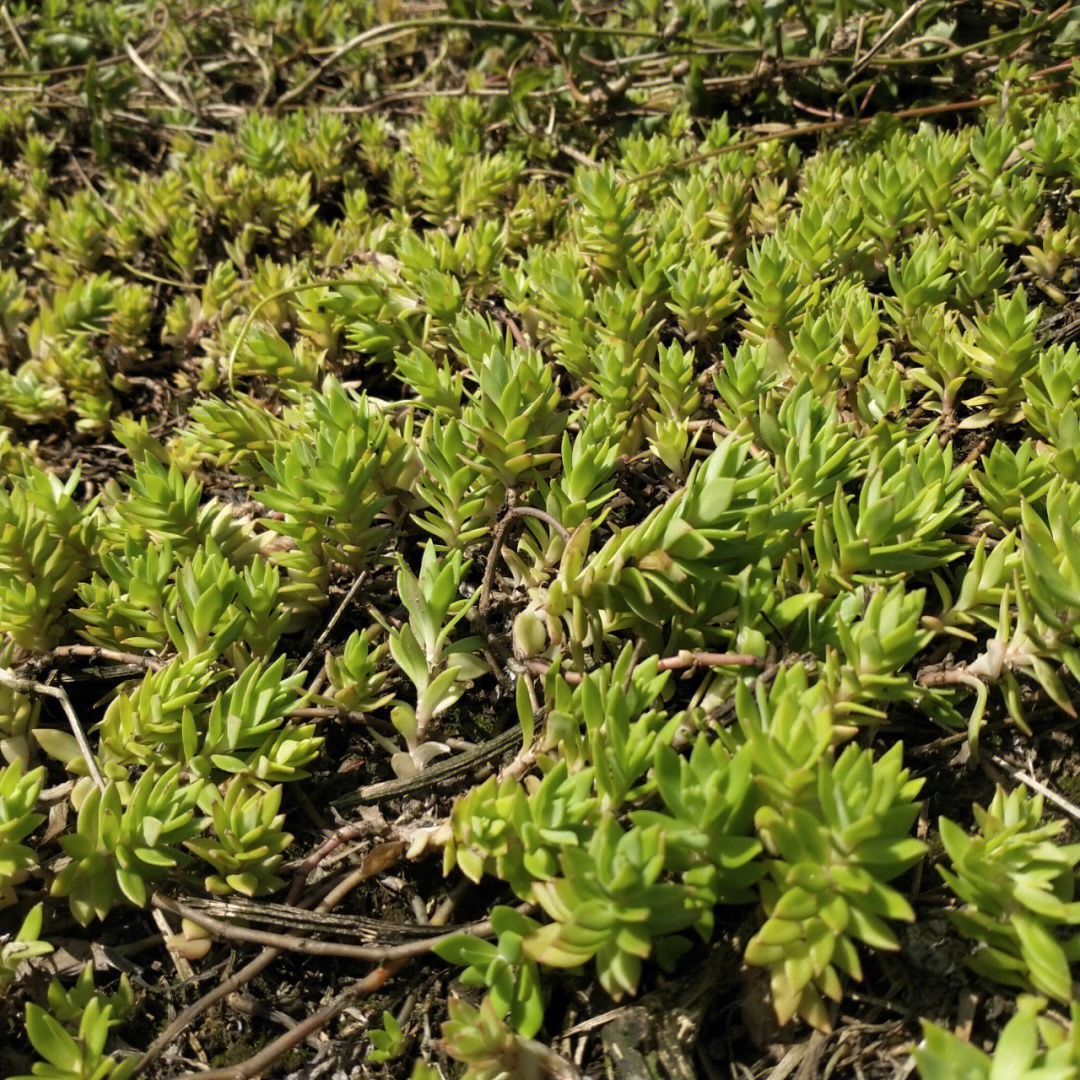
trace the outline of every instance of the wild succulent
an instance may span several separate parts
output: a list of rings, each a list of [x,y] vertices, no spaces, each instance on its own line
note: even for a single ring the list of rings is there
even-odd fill
[[[78,1023],[72,1035],[55,1015],[35,1004],[27,1003],[25,1026],[30,1043],[41,1059],[33,1067],[33,1077],[45,1076],[58,1080],[81,1080],[87,1076],[104,1080],[125,1080],[133,1074],[138,1062],[137,1056],[132,1055],[122,1058],[104,1052],[110,1028],[118,1019],[115,1014],[117,999],[109,1000],[102,995],[92,994],[70,1019]],[[27,1076],[19,1080],[32,1080]]]
[[[1080,351],[1071,343],[1080,147],[1074,12],[1002,3],[984,33],[964,5],[869,5],[645,3],[565,10],[548,26],[469,2],[402,28],[378,5],[274,0],[248,6],[171,3],[167,32],[146,35],[147,2],[5,5],[0,159],[0,659],[19,687],[1,686],[0,904],[11,903],[0,981],[45,951],[43,909],[14,910],[38,886],[65,900],[83,926],[163,889],[265,898],[280,890],[291,843],[305,864],[326,802],[396,774],[408,783],[379,807],[412,866],[433,850],[488,895],[494,878],[532,913],[494,908],[491,940],[457,935],[435,947],[484,998],[450,1004],[445,1050],[471,1078],[574,1076],[577,1070],[535,1040],[575,992],[630,996],[660,967],[691,975],[695,940],[729,933],[720,904],[758,920],[743,959],[767,976],[779,1017],[827,1025],[870,948],[896,950],[897,926],[926,908],[898,879],[936,839],[911,836],[920,791],[895,737],[919,746],[929,782],[965,727],[969,753],[1050,730],[1068,740],[1080,667]],[[975,834],[941,821],[954,929],[972,943],[973,978],[1072,1002],[1075,852],[1034,801],[1013,792],[976,811]],[[28,1018],[40,1076],[121,1078],[137,1066],[106,1050],[131,988],[105,996],[83,975]],[[1074,1026],[1022,997],[992,1057],[929,1026],[915,1067],[939,1077],[1075,1074]],[[414,1027],[389,1013],[369,1024],[370,1065],[404,1059]],[[448,812],[436,757],[476,745],[492,775],[466,775]],[[166,943],[198,968],[213,938],[189,919]],[[490,759],[512,693],[522,740],[506,758]],[[959,74],[975,65],[980,87],[944,120]],[[848,130],[806,128],[805,109],[861,119]],[[40,757],[55,764],[45,830]],[[32,980],[5,990],[20,1006]],[[1007,1007],[978,1021],[1001,1028]]]
[[[76,831],[62,838],[62,846],[71,860],[54,878],[52,894],[67,898],[74,919],[85,927],[95,918],[103,919],[123,898],[140,907],[147,903],[147,883],[163,879],[170,869],[190,859],[176,847],[202,829],[201,819],[195,814],[202,783],[181,783],[179,764],[162,773],[147,770],[123,800],[119,787],[111,781],[104,790],[94,787],[79,809]]]
[[[1069,964],[1080,948],[1080,937],[1059,941],[1058,929],[1080,924],[1080,907],[1074,902],[1075,868],[1080,859],[1080,846],[1054,843],[1066,826],[1061,819],[1042,824],[1043,796],[1030,797],[1022,786],[1007,794],[1000,786],[988,808],[973,807],[979,832],[972,838],[948,818],[940,821],[941,835],[951,866],[939,866],[939,872],[963,904],[949,915],[963,934],[980,945],[968,960],[974,971],[1008,985],[1032,988],[1059,1001],[1072,1001],[1072,981]]]
[[[1042,1077],[1060,1077],[1066,1080],[1080,1073],[1080,1013],[1075,1003],[1071,1005],[1069,1023],[1065,1025],[1042,1013],[1047,1001],[1021,994],[1017,1011],[1004,1026],[991,1055],[936,1024],[923,1022],[924,1038],[913,1053],[921,1080],[948,1080],[960,1076],[974,1080],[996,1080],[1007,1076],[1019,1080],[1035,1080]]]
[[[405,740],[408,752],[395,758],[396,768],[406,773],[420,767],[437,746],[426,746],[431,721],[461,697],[473,679],[486,669],[476,654],[481,643],[477,637],[467,637],[451,643],[450,633],[479,598],[478,592],[464,602],[458,599],[460,585],[468,566],[462,560],[460,551],[454,551],[438,569],[434,544],[429,541],[424,550],[419,576],[415,576],[403,560],[399,560],[398,591],[409,615],[409,622],[389,632],[390,651],[399,666],[413,684],[416,692],[416,705],[398,704],[392,714],[394,724]]]
[[[292,836],[282,830],[286,815],[278,813],[283,790],[280,784],[266,791],[258,788],[238,776],[229,782],[223,795],[214,800],[210,808],[212,835],[185,840],[185,846],[217,871],[205,879],[206,889],[215,895],[226,895],[235,891],[251,897],[272,893],[285,884],[275,873],[283,859],[283,852],[293,840]]]
[[[44,820],[44,816],[33,811],[44,782],[45,772],[41,767],[24,774],[20,761],[16,760],[0,770],[0,908],[16,902],[15,887],[26,879],[28,870],[37,864],[37,854],[22,842]]]

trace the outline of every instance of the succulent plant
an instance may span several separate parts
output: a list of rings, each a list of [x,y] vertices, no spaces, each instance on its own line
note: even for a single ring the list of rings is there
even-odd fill
[[[23,475],[11,477],[10,487],[0,488],[0,628],[18,647],[41,652],[55,644],[62,628],[59,624],[66,604],[89,569],[97,530],[92,505],[80,506],[73,497],[80,480],[77,468],[64,482],[29,465]]]
[[[0,770],[0,908],[16,902],[15,886],[26,880],[28,870],[37,864],[37,854],[21,842],[44,820],[44,816],[33,811],[44,783],[45,770],[40,767],[24,774],[21,762],[16,760]]]
[[[455,803],[444,848],[444,868],[447,872],[455,866],[477,884],[487,873],[507,882],[522,900],[531,896],[533,882],[554,877],[559,871],[559,853],[571,845],[585,844],[590,833],[590,821],[598,804],[592,794],[594,778],[590,770],[569,775],[565,762],[560,762],[528,793],[512,777],[499,782],[492,778],[477,786]]]
[[[301,672],[284,677],[285,656],[280,656],[271,664],[251,663],[230,687],[216,696],[208,712],[203,712],[198,721],[191,710],[183,714],[182,736],[185,759],[199,776],[210,777],[216,769],[236,776],[245,776],[272,784],[307,777],[304,767],[315,759],[323,740],[314,734],[316,725],[286,723],[287,717],[303,700],[298,691],[306,676]]]
[[[43,906],[40,902],[32,908],[13,937],[5,936],[4,942],[0,946],[0,990],[13,980],[21,964],[37,956],[47,955],[53,951],[52,945],[40,939],[43,920]]]
[[[9,763],[20,762],[24,769],[30,764],[32,750],[30,736],[36,727],[40,712],[40,700],[5,685],[0,687],[0,756]],[[10,642],[0,655],[0,667],[10,667],[14,654],[14,643]]]
[[[405,773],[419,768],[434,747],[425,747],[429,728],[433,719],[455,703],[487,666],[475,655],[481,643],[477,637],[467,637],[451,643],[450,633],[479,598],[479,592],[463,602],[458,599],[461,582],[468,568],[459,551],[452,552],[438,568],[434,545],[429,541],[424,550],[419,576],[415,576],[403,560],[399,559],[398,591],[409,615],[409,622],[389,632],[390,653],[416,689],[416,705],[398,704],[392,714],[393,723],[405,740],[408,752],[394,759]]]
[[[654,769],[657,786],[668,813],[640,809],[631,813],[633,824],[645,827],[659,826],[665,835],[667,868],[712,897],[713,903],[744,903],[753,897],[752,887],[765,871],[758,857],[762,851],[761,841],[749,835],[754,804],[749,755],[745,747],[731,754],[720,740],[711,741],[702,733],[695,741],[688,760],[662,743],[655,750]]]
[[[368,1051],[367,1059],[374,1063],[380,1063],[398,1058],[404,1053],[407,1043],[401,1027],[394,1015],[385,1009],[382,1016],[382,1027],[370,1030],[369,1035],[372,1048]]]
[[[707,893],[694,887],[660,880],[665,864],[665,836],[658,825],[624,831],[612,816],[603,816],[586,846],[565,848],[561,857],[563,876],[534,883],[532,892],[540,906],[553,921],[531,932],[522,942],[525,955],[545,966],[576,968],[594,959],[601,986],[617,999],[636,990],[644,960],[654,956],[667,968],[692,944],[678,932],[697,926],[705,927],[710,906]]]
[[[927,849],[924,843],[909,836],[919,808],[915,798],[923,784],[902,767],[902,750],[898,743],[876,761],[873,752],[850,745],[836,758],[797,716],[810,703],[790,701],[795,687],[769,705],[773,715],[760,730],[748,700],[740,711],[763,794],[754,821],[767,855],[760,893],[766,921],[747,945],[746,961],[769,968],[774,1006],[781,1023],[797,1015],[826,1030],[831,1027],[824,999],[842,1000],[842,973],[859,980],[863,975],[856,942],[891,951],[899,947],[887,920],[913,921],[915,913],[904,896],[887,883],[913,865]]]
[[[283,859],[283,852],[294,839],[282,829],[286,816],[279,812],[283,789],[280,784],[268,790],[262,790],[239,776],[229,782],[223,795],[212,802],[210,809],[212,835],[185,840],[185,846],[204,861],[211,864],[216,872],[205,879],[206,889],[216,895],[226,895],[234,891],[253,897],[275,892],[285,884],[275,873]]]
[[[134,1074],[138,1061],[137,1055],[120,1058],[104,1052],[110,1028],[117,1020],[114,1010],[121,999],[116,995],[111,999],[92,993],[72,1014],[70,998],[63,1002],[62,1014],[78,1022],[75,1034],[71,1034],[55,1015],[33,1003],[26,1004],[26,1032],[31,1044],[42,1060],[33,1065],[33,1077],[45,1076],[55,1080],[81,1080],[87,1076],[105,1080],[124,1080]],[[27,1076],[19,1080],[32,1080]],[[93,990],[91,979],[88,987]]]
[[[386,644],[371,649],[367,632],[353,631],[338,654],[328,654],[326,661],[326,673],[333,689],[331,696],[334,702],[351,711],[358,712],[375,712],[393,700],[393,694],[386,685],[390,674],[389,670],[380,666],[389,651]]]
[[[129,791],[125,800],[117,783],[109,782],[103,791],[94,786],[79,809],[76,831],[62,838],[62,847],[71,860],[53,880],[52,895],[67,898],[74,918],[83,926],[105,917],[115,905],[125,899],[140,907],[147,902],[147,883],[163,879],[169,871],[190,858],[176,847],[202,829],[202,821],[195,814],[202,783],[183,781],[179,764],[161,773],[149,769]]]
[[[448,1002],[449,1019],[443,1026],[443,1046],[448,1056],[466,1065],[463,1076],[471,1080],[496,1080],[509,1076],[533,1077],[549,1074],[558,1067],[562,1060],[543,1044],[515,1033],[507,1023],[499,1018],[490,999],[485,997],[478,1009],[458,997],[451,997]]]
[[[576,988],[625,996],[726,928],[720,904],[756,905],[757,929],[743,958],[769,976],[778,1016],[825,1025],[868,948],[895,949],[895,924],[913,916],[897,877],[925,852],[910,832],[919,792],[894,738],[898,722],[930,760],[965,728],[973,756],[1005,719],[1017,744],[1075,714],[1080,665],[1080,352],[1070,341],[1077,263],[1080,102],[1068,68],[1080,24],[1072,9],[998,4],[984,33],[971,5],[721,4],[652,1],[518,17],[470,1],[401,26],[378,4],[265,0],[244,10],[175,0],[167,33],[145,34],[149,2],[6,4],[0,134],[0,669],[0,878],[16,938],[0,946],[0,981],[44,951],[42,908],[16,910],[33,881],[67,901],[80,924],[174,883],[263,899],[282,886],[289,784],[304,807],[330,793],[324,746],[409,794],[394,832],[486,890],[497,879],[532,915],[496,906],[491,941],[458,935],[436,946],[486,998],[451,1004],[446,1049],[469,1077],[573,1077],[577,1070],[538,1043],[546,1005]],[[972,940],[974,976],[1072,1003],[1075,851],[1034,802],[1013,793],[976,812],[976,835],[942,821],[955,930]],[[1062,1018],[1023,998],[992,1057],[929,1026],[914,1061],[927,1076],[1073,1075],[1075,1034]],[[106,997],[83,975],[29,1020],[40,1076],[109,1078],[138,1067],[105,1050],[131,989]],[[447,816],[415,794],[461,766],[424,772],[459,739],[494,771],[466,777]],[[371,1024],[369,1064],[403,1058],[412,1029],[386,1014]],[[198,967],[212,939],[190,919],[165,943]],[[513,693],[523,744],[495,762],[493,734]],[[50,829],[40,831],[41,753],[73,779],[49,792]],[[959,74],[975,65],[982,95],[946,116]],[[861,120],[810,125],[805,108]]]
[[[948,1080],[960,1076],[974,1080],[995,1080],[1006,1077],[1027,1080],[1044,1077],[1059,1077],[1066,1080],[1080,1073],[1080,1014],[1075,1003],[1070,1006],[1070,1022],[1066,1026],[1050,1016],[1041,1015],[1047,1001],[1021,994],[1016,1012],[1003,1027],[991,1055],[940,1026],[924,1021],[924,1037],[913,1053],[922,1080]]]
[[[1042,822],[1043,796],[1030,797],[1021,786],[1008,793],[999,786],[988,808],[973,807],[979,832],[973,838],[947,817],[940,820],[941,837],[950,861],[949,869],[939,865],[939,873],[964,905],[949,914],[960,931],[979,945],[968,961],[976,972],[1008,985],[1032,988],[1060,1001],[1071,1002],[1073,990],[1069,964],[1080,948],[1080,935],[1060,942],[1058,928],[1080,924],[1080,905],[1074,902],[1075,868],[1080,859],[1080,846],[1055,843],[1065,828],[1064,820]]]
[[[126,974],[121,974],[116,992],[107,996],[96,991],[93,966],[85,966],[72,987],[66,991],[58,979],[51,980],[47,992],[49,1012],[63,1024],[78,1024],[84,1011],[96,998],[99,1004],[110,1008],[109,1026],[113,1026],[125,1020],[134,1008],[134,991]]]
[[[498,942],[493,943],[468,935],[455,935],[437,944],[433,950],[442,958],[465,968],[458,979],[463,985],[487,986],[488,999],[495,1014],[500,1020],[508,1020],[514,1031],[526,1038],[532,1038],[542,1026],[544,1007],[539,970],[535,961],[525,955],[524,940],[539,928],[539,923],[511,908],[498,905],[492,909],[491,918]]]

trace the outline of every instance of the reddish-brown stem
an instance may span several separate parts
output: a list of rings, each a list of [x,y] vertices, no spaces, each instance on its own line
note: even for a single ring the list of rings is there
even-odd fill
[[[751,654],[684,651],[675,656],[660,659],[657,666],[658,671],[677,670],[700,667],[741,667],[763,669],[766,665],[766,659]],[[534,659],[524,662],[530,672],[543,676],[550,668],[550,663],[541,659]],[[568,683],[579,684],[585,676],[581,672],[563,669],[559,673]]]
[[[518,518],[530,516],[541,520],[558,533],[565,543],[570,541],[570,533],[559,521],[546,511],[531,507],[514,505],[509,508],[498,523],[488,555],[478,607],[481,616],[485,616],[490,608],[491,596],[499,554],[510,522]]]

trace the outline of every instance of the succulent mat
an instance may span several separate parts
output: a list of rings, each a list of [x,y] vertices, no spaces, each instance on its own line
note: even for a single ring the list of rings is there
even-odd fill
[[[455,1080],[920,1077],[924,1080],[1080,1079],[1077,709],[1080,670],[1080,8],[1021,0],[489,2],[4,0],[0,24],[0,1075],[73,1080],[278,1074]]]

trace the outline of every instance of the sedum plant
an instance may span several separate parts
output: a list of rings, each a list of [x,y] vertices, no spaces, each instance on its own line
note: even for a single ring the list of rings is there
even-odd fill
[[[145,35],[147,3],[20,3],[4,6],[0,148],[0,660],[32,693],[1,686],[0,833],[0,903],[25,896],[27,872],[86,922],[177,878],[196,891],[269,897],[284,878],[283,785],[299,780],[318,802],[331,780],[323,746],[353,762],[369,738],[389,755],[365,765],[427,791],[424,820],[396,822],[414,858],[435,848],[486,895],[497,878],[532,914],[496,907],[490,942],[456,936],[438,946],[483,1001],[451,1004],[446,1051],[471,1078],[576,1076],[535,1038],[562,1027],[570,994],[633,994],[659,965],[690,976],[694,937],[727,932],[719,904],[755,905],[747,962],[770,977],[778,1015],[824,1025],[867,948],[895,949],[895,923],[913,917],[897,878],[924,850],[909,834],[919,792],[893,735],[901,723],[933,776],[952,743],[918,718],[967,734],[972,754],[1008,719],[1019,741],[1048,729],[1068,740],[1080,667],[1080,354],[1073,344],[1080,105],[1070,64],[1080,23],[1069,6],[999,3],[984,34],[970,5],[805,3],[566,5],[551,20],[470,2],[402,27],[386,5],[278,0],[243,6],[171,3],[168,33]],[[943,825],[960,900],[953,927],[973,938],[976,975],[1072,1003],[1074,845],[1009,795],[982,814],[975,837]],[[992,1058],[928,1030],[918,1067],[939,1076],[1073,1075],[1073,1034],[1025,1002]],[[99,995],[85,978],[48,996],[59,1028],[97,1012],[77,1038],[34,1018],[39,1075],[104,1079],[133,1067],[105,1053],[110,1028],[131,1002]],[[488,777],[467,775],[451,809],[429,784],[473,767],[422,772],[456,738],[479,742],[515,682],[522,748]],[[35,843],[42,751],[76,779]],[[866,121],[811,142],[803,103]],[[40,944],[41,907],[0,960],[0,980]],[[390,1021],[371,1032],[373,1066],[404,1049],[404,1033]],[[212,939],[189,923],[169,945],[198,963]],[[939,122],[967,68],[986,94]],[[89,751],[58,722],[59,705],[88,734]]]
[[[194,404],[189,414],[189,424],[169,447],[179,459],[194,458],[219,468],[229,468],[247,479],[257,475],[257,456],[272,454],[275,443],[285,435],[286,427],[282,419],[260,403],[243,398],[226,401],[213,398],[205,398]]]
[[[464,985],[487,987],[487,998],[496,1017],[509,1022],[514,1031],[528,1039],[535,1036],[543,1024],[544,1004],[539,969],[535,961],[526,955],[524,941],[539,928],[540,924],[512,908],[496,905],[491,911],[491,922],[498,940],[494,943],[468,935],[453,935],[434,946],[435,953],[443,959],[463,967],[459,980]]]
[[[971,472],[971,480],[983,501],[978,514],[1003,530],[1015,529],[1021,522],[1021,506],[1025,503],[1037,507],[1045,506],[1045,498],[1054,478],[1053,463],[1047,455],[1039,454],[1031,439],[1026,439],[1014,451],[1003,443],[996,443],[989,453],[980,461],[981,469]]]
[[[721,741],[699,734],[687,759],[682,757],[664,743],[657,746],[654,757],[654,771],[657,787],[667,812],[636,810],[630,816],[635,825],[659,827],[666,837],[666,867],[711,898],[712,904],[746,902],[754,896],[752,888],[763,873],[761,840],[749,835],[754,804],[749,753],[744,746],[732,755]]]
[[[503,343],[487,343],[487,350],[481,355],[471,354],[465,357],[476,383],[462,412],[461,424],[469,434],[470,459],[483,474],[508,490],[545,473],[549,463],[558,459],[557,444],[565,422],[565,414],[558,410],[561,395],[551,367],[537,354]]]
[[[44,820],[44,815],[33,812],[44,783],[45,770],[40,767],[24,774],[21,763],[17,760],[0,769],[0,909],[16,902],[15,887],[26,880],[28,871],[38,863],[37,853],[21,842]]]
[[[632,650],[628,645],[614,663],[593,671],[574,688],[553,668],[544,684],[547,716],[544,738],[545,748],[558,749],[572,772],[590,765],[595,772],[595,783],[601,810],[619,812],[625,803],[639,799],[650,790],[646,775],[659,747],[665,744],[680,721],[662,709],[660,699],[670,678],[657,670],[658,661],[653,657],[634,666]],[[525,705],[519,701],[519,717],[524,723]]]
[[[279,812],[283,789],[280,784],[266,791],[237,776],[228,783],[224,795],[213,799],[210,809],[212,835],[185,840],[185,846],[217,871],[204,879],[207,890],[215,895],[227,895],[235,891],[253,897],[275,892],[285,884],[275,872],[281,864],[284,850],[291,844],[293,837],[282,830],[286,816]]]
[[[477,884],[488,874],[507,882],[520,899],[529,899],[534,881],[553,878],[559,871],[559,853],[567,847],[586,843],[597,803],[593,793],[594,774],[586,769],[571,775],[565,761],[557,763],[528,792],[511,776],[499,781],[493,776],[457,800],[452,811],[444,839],[444,873],[456,867]]]
[[[700,396],[693,388],[695,377],[692,352],[685,354],[673,347],[666,352],[661,351],[657,368],[657,387],[654,398],[657,407],[648,413],[649,445],[653,452],[671,473],[680,478],[684,477],[689,467],[691,454],[698,441],[698,433],[691,434],[687,426],[700,403]]]
[[[463,1080],[501,1080],[506,1077],[537,1078],[547,1075],[564,1076],[565,1063],[542,1043],[515,1033],[509,1024],[499,1018],[490,998],[485,997],[478,1008],[457,997],[451,997],[448,1002],[449,1018],[442,1028],[442,1045],[448,1056],[465,1065]]]
[[[759,888],[765,922],[746,947],[747,962],[769,968],[774,1007],[782,1024],[796,1015],[827,1031],[831,1026],[825,999],[842,1000],[842,974],[861,980],[862,969],[856,942],[889,951],[899,948],[889,920],[911,921],[915,915],[907,899],[888,883],[914,864],[927,848],[909,834],[918,812],[916,797],[923,783],[902,767],[902,750],[897,743],[880,758],[851,744],[838,757],[830,750],[831,720],[828,708],[814,702],[814,691],[799,679],[784,680],[766,696],[761,689],[755,704],[740,683],[739,714],[761,793],[754,823],[766,852],[766,872]]]
[[[83,636],[92,643],[104,647],[156,650],[170,643],[164,619],[164,592],[176,568],[176,559],[171,543],[167,541],[159,547],[147,548],[135,538],[125,540],[122,556],[117,550],[102,555],[104,574],[95,573],[78,587],[78,596],[85,606],[74,609],[73,614],[84,623]]]
[[[913,441],[894,445],[883,453],[872,451],[867,478],[860,489],[857,505],[838,484],[828,513],[824,501],[818,507],[814,530],[815,553],[821,573],[846,588],[851,581],[870,580],[877,574],[908,573],[947,564],[960,556],[962,550],[947,534],[965,515],[962,487],[971,466],[953,467],[951,445],[943,451],[938,440],[931,439],[921,443]]]
[[[584,639],[589,618],[585,611],[609,613],[660,645],[659,629],[672,624],[666,635],[672,646],[701,645],[701,625],[711,619],[711,613],[729,606],[732,598],[724,595],[724,570],[741,569],[755,550],[761,554],[770,506],[776,494],[776,476],[769,465],[749,455],[747,440],[728,435],[708,458],[691,468],[685,486],[652,511],[641,523],[616,530],[600,549],[584,559],[582,549],[589,540],[586,522],[562,559],[559,575],[548,589],[545,607],[550,616],[565,621],[571,642]],[[790,542],[790,534],[780,527],[766,546],[782,547]],[[783,515],[775,515],[773,525],[785,524]]]
[[[377,712],[393,700],[393,694],[387,686],[390,670],[380,666],[390,650],[386,644],[371,648],[368,632],[354,630],[338,654],[328,654],[325,662],[327,675],[333,690],[329,696],[334,703],[351,711],[366,713]]]
[[[924,1038],[912,1053],[922,1080],[953,1080],[959,1076],[969,1080],[1071,1080],[1080,1075],[1080,1011],[1075,1003],[1070,1007],[1070,1022],[1066,1025],[1042,1013],[1047,1001],[1021,994],[1016,1012],[1002,1029],[992,1053],[988,1054],[936,1024],[923,1021]]]
[[[114,1012],[121,999],[116,994],[111,1000],[95,993],[81,1004],[73,1016],[67,1007],[60,1011],[78,1024],[73,1035],[55,1015],[33,1003],[27,1003],[25,1027],[30,1043],[41,1059],[32,1066],[32,1077],[17,1078],[23,1080],[45,1077],[49,1080],[124,1080],[134,1074],[138,1061],[136,1054],[122,1058],[104,1052],[110,1029],[120,1018]],[[69,1007],[72,1003],[69,997],[62,1004]]]
[[[613,817],[606,814],[597,825],[587,846],[566,848],[561,856],[562,876],[533,884],[533,895],[552,922],[533,931],[522,942],[525,955],[549,967],[576,968],[594,959],[601,986],[617,1000],[638,987],[643,961],[654,956],[666,968],[693,945],[679,932],[696,926],[704,930],[710,905],[707,895],[693,886],[660,880],[665,866],[665,838],[659,826],[634,827],[625,832]]]
[[[0,944],[0,990],[4,989],[15,977],[21,964],[38,956],[47,955],[53,951],[53,945],[40,939],[43,921],[43,906],[40,902],[32,908],[13,937],[5,936],[5,940]]]
[[[178,559],[170,542],[147,550],[134,540],[126,540],[122,554],[113,551],[101,557],[107,576],[96,575],[79,587],[79,594],[86,606],[73,611],[87,626],[81,633],[93,644],[109,648],[161,651],[170,648],[188,659],[226,655],[239,668],[255,657],[272,654],[280,636],[295,623],[289,608],[278,603],[282,587],[280,570],[264,558],[251,558],[240,572],[211,536],[186,560]]]
[[[1070,964],[1080,953],[1080,934],[1062,939],[1061,930],[1080,924],[1080,906],[1074,901],[1075,869],[1080,860],[1080,845],[1062,845],[1054,840],[1066,829],[1064,820],[1043,822],[1043,796],[1030,797],[1022,786],[1008,793],[999,786],[988,808],[973,807],[978,833],[972,837],[944,816],[940,822],[941,838],[949,858],[949,867],[938,868],[947,885],[963,904],[949,915],[962,934],[978,945],[968,962],[977,973],[1007,985],[1030,988],[1064,1003],[1074,999]]]
[[[171,869],[190,859],[178,846],[202,829],[202,820],[195,814],[202,783],[182,779],[179,764],[161,773],[149,769],[123,797],[119,785],[109,781],[104,790],[94,787],[80,806],[76,831],[60,841],[71,861],[54,877],[52,895],[67,898],[74,919],[85,927],[95,918],[103,919],[115,905],[125,899],[139,907],[146,905],[148,884],[163,879]]]
[[[393,763],[400,776],[418,770],[435,753],[445,749],[441,744],[427,744],[428,732],[433,720],[456,702],[487,666],[475,655],[482,641],[477,637],[467,637],[451,643],[450,634],[479,598],[478,591],[465,601],[458,600],[461,584],[470,564],[463,562],[460,551],[454,551],[438,566],[434,544],[429,541],[425,547],[418,577],[399,557],[397,581],[398,591],[409,615],[409,622],[389,631],[389,649],[396,662],[412,683],[416,692],[416,706],[403,703],[395,706],[392,715],[394,725],[405,740],[407,752],[395,755]]]
[[[671,295],[666,306],[678,319],[689,341],[707,340],[715,337],[728,319],[740,307],[734,270],[731,263],[721,259],[713,247],[700,247],[666,271]]]
[[[205,697],[217,679],[205,656],[191,660],[175,657],[159,669],[148,671],[137,685],[121,689],[108,705],[98,729],[99,746],[107,773],[114,762],[123,767],[130,765],[154,765],[164,768],[186,761],[185,728],[189,730],[205,719],[207,708]]]
[[[125,778],[127,767],[149,765],[163,770],[178,764],[205,779],[225,773],[252,777],[271,783],[305,777],[304,767],[314,759],[321,744],[313,724],[292,724],[287,717],[303,700],[298,692],[305,679],[302,673],[285,677],[283,655],[271,664],[252,663],[224,689],[213,690],[226,673],[212,670],[208,653],[189,659],[177,656],[158,670],[149,670],[137,687],[119,693],[109,705],[99,729],[106,773],[118,768],[117,778]],[[56,732],[51,742],[64,760],[74,753],[70,737]]]
[[[382,1027],[370,1029],[369,1036],[372,1048],[365,1057],[373,1063],[380,1063],[396,1059],[404,1054],[407,1044],[401,1027],[394,1015],[385,1009],[382,1015]]]
[[[40,700],[3,684],[0,688],[0,756],[9,763],[19,762],[25,770],[30,764],[33,745],[30,738],[38,726],[41,708]],[[9,642],[0,654],[0,667],[10,668],[15,654],[14,642]]]
[[[332,378],[310,402],[313,430],[301,432],[291,439],[275,443],[273,456],[258,459],[266,485],[258,494],[259,500],[282,516],[263,521],[268,530],[293,541],[295,546],[277,557],[286,569],[308,570],[307,554],[322,564],[334,559],[359,570],[380,533],[378,516],[391,500],[379,487],[384,469],[393,476],[400,453],[385,461],[390,436],[388,422],[368,400],[347,393]]]
[[[286,717],[303,702],[298,690],[306,679],[302,672],[284,677],[285,656],[280,656],[271,664],[251,663],[229,688],[216,696],[202,727],[190,712],[183,717],[182,734],[185,758],[194,772],[205,779],[211,777],[215,770],[272,784],[306,778],[305,767],[315,759],[322,743],[313,723],[291,724]]]
[[[78,1024],[83,1013],[95,998],[103,1005],[111,1008],[110,1027],[119,1024],[132,1012],[134,1005],[134,991],[126,974],[121,974],[116,992],[108,996],[96,991],[93,966],[89,965],[83,968],[71,989],[66,990],[58,979],[51,979],[47,993],[49,1012],[64,1025]]]
[[[442,419],[436,411],[426,419],[415,448],[421,465],[415,492],[427,509],[413,516],[414,521],[439,541],[447,550],[462,549],[487,534],[490,515],[490,484],[470,457],[466,431],[456,418]]]
[[[66,603],[90,567],[97,528],[93,513],[94,501],[83,508],[74,498],[80,477],[76,468],[65,482],[30,466],[24,474],[11,477],[10,486],[0,487],[0,628],[19,648],[41,652],[55,644],[62,630],[60,623]]]
[[[1029,310],[1026,293],[1019,288],[1008,300],[1000,295],[985,316],[975,319],[961,341],[961,347],[968,359],[970,372],[986,382],[987,392],[967,400],[971,407],[987,406],[963,424],[969,427],[990,423],[999,418],[1020,418],[1011,410],[1018,410],[1025,396],[1023,382],[1035,366],[1037,346],[1035,333],[1042,310],[1038,307]]]

